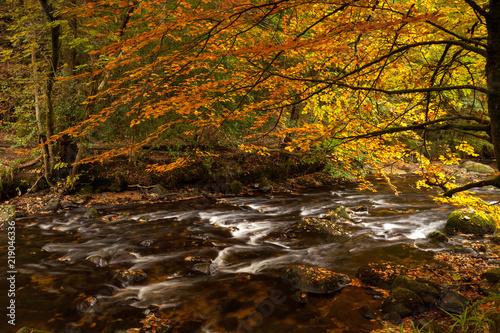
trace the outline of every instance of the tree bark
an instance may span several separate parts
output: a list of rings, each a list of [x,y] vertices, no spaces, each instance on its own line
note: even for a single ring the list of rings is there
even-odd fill
[[[491,124],[491,135],[497,167],[500,168],[500,0],[490,0],[489,7],[489,11],[486,17],[486,22],[488,34],[487,49],[486,65],[487,87],[489,91],[488,98],[488,108]]]

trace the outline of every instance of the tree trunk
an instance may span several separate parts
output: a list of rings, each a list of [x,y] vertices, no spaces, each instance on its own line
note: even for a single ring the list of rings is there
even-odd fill
[[[59,40],[60,36],[60,24],[52,24],[50,29],[51,31],[51,60],[49,65],[50,67],[47,73],[46,84],[46,89],[45,93],[46,97],[46,110],[45,119],[46,139],[50,141],[54,133],[54,116],[53,93],[53,89],[55,81],[55,77],[59,64],[60,42]],[[55,160],[54,143],[47,143],[48,157],[48,162],[47,179],[52,177],[55,164]],[[45,0],[39,0],[42,7],[49,21],[52,23],[56,22],[60,18],[55,14],[51,5]]]
[[[488,98],[488,107],[491,124],[491,135],[497,167],[500,167],[500,0],[490,0],[489,12],[486,18],[487,28],[488,33],[486,66],[487,83],[487,87],[489,91]]]

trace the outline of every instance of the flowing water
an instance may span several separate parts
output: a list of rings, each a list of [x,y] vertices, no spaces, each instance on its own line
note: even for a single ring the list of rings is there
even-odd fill
[[[302,264],[321,266],[353,277],[359,266],[379,259],[409,264],[432,262],[432,248],[424,238],[430,231],[443,229],[447,216],[453,208],[435,204],[428,196],[432,193],[415,190],[412,179],[402,179],[396,182],[403,194],[396,196],[381,183],[376,193],[357,191],[354,186],[340,186],[272,196],[231,197],[212,201],[204,198],[176,202],[108,207],[98,207],[100,218],[90,219],[83,216],[85,209],[75,209],[56,214],[32,216],[16,219],[16,328],[9,325],[5,316],[0,322],[0,332],[14,332],[24,325],[54,332],[124,332],[127,328],[140,327],[148,308],[158,310],[157,315],[175,322],[177,332],[366,332],[381,326],[361,316],[357,308],[379,302],[360,287],[350,286],[335,294],[310,296],[307,304],[299,304],[292,299],[293,288],[280,278],[280,272],[289,265]],[[302,218],[323,216],[340,205],[359,210],[351,222],[344,224],[350,235],[334,237],[297,228]],[[116,270],[144,270],[147,275],[145,280],[135,284],[126,283],[116,278]],[[210,262],[219,270],[210,275],[192,271],[195,263],[189,260]],[[7,262],[6,234],[2,232],[1,261]],[[497,191],[482,191],[492,202],[500,197]],[[1,289],[8,290],[6,273],[2,272]],[[9,305],[6,291],[0,295],[2,307]]]

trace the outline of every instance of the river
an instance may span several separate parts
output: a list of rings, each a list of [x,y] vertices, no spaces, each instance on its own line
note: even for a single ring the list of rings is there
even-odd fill
[[[91,219],[84,217],[86,209],[79,208],[54,214],[41,214],[16,219],[16,328],[9,325],[5,316],[0,323],[0,332],[13,332],[25,325],[54,332],[123,332],[129,328],[142,326],[140,321],[150,309],[175,323],[177,332],[365,332],[381,327],[379,323],[363,318],[357,309],[363,305],[376,304],[377,300],[361,287],[351,286],[331,295],[311,295],[307,304],[299,304],[291,298],[292,288],[280,278],[280,272],[287,266],[294,264],[318,265],[352,277],[361,265],[381,259],[410,265],[433,262],[432,251],[442,251],[443,247],[434,248],[425,238],[430,231],[443,229],[448,215],[453,208],[436,204],[428,197],[432,192],[415,190],[412,179],[401,178],[395,183],[403,193],[396,197],[382,182],[376,186],[377,192],[360,192],[352,185],[313,189],[297,193],[226,198],[214,200],[203,198],[174,202],[97,207],[99,218]],[[323,216],[340,205],[357,210],[351,222],[344,224],[350,235],[337,238],[296,228],[303,218]],[[116,272],[123,269],[146,272],[147,279],[131,285],[117,278]],[[212,263],[213,275],[201,274],[193,270],[196,261]],[[1,262],[7,262],[6,234],[2,233]],[[493,201],[500,199],[499,191],[483,190],[483,194]],[[1,290],[7,290],[7,273],[3,272]],[[0,294],[1,306],[8,304],[7,292]]]

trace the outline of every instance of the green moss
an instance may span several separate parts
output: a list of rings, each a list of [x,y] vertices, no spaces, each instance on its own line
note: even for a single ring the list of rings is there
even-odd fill
[[[447,242],[449,241],[448,237],[441,232],[439,231],[434,231],[430,233],[429,233],[427,237],[433,241],[442,243]]]
[[[495,233],[496,227],[496,223],[493,218],[489,215],[485,213],[480,212],[476,212],[466,209],[460,209],[462,210],[457,210],[451,213],[447,221],[446,226],[446,231],[450,233],[460,232],[460,233],[480,235],[491,234]]]

